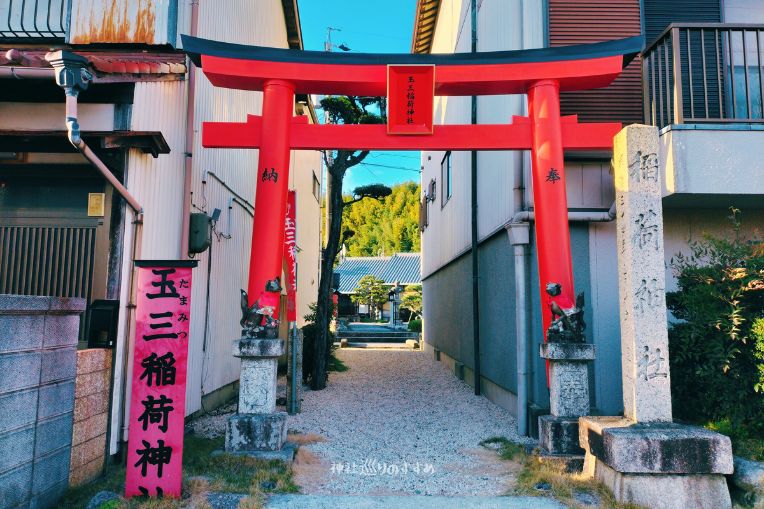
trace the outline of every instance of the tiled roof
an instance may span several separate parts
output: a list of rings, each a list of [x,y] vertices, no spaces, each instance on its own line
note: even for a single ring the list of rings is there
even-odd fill
[[[88,59],[92,68],[96,74],[95,81],[98,81],[99,75],[114,74],[171,75],[183,75],[186,71],[185,54],[178,52],[152,53],[131,51],[76,51],[75,53]],[[17,65],[25,67],[33,67],[50,68],[50,63],[45,60],[46,50],[25,50],[11,49],[9,50],[0,50],[0,66],[7,65]]]
[[[362,277],[368,275],[372,275],[390,284],[398,283],[404,285],[421,283],[420,262],[420,253],[398,253],[387,257],[346,257],[334,271],[340,274],[340,293],[353,293]]]

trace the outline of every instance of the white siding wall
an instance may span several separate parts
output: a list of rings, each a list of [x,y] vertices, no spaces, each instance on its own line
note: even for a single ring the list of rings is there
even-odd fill
[[[469,249],[471,232],[470,225],[470,152],[456,152],[452,153],[453,191],[450,201],[441,208],[443,190],[440,165],[445,153],[423,151],[422,156],[422,183],[424,187],[434,178],[437,183],[437,200],[429,205],[429,225],[423,235],[422,271],[424,278]],[[543,28],[541,2],[509,0],[500,2],[478,2],[478,51],[492,51],[541,47],[543,43]],[[479,237],[483,239],[489,236],[511,219],[514,210],[512,182],[514,168],[527,166],[527,153],[516,152],[478,152],[478,169]],[[444,0],[440,9],[431,53],[469,52],[471,45],[470,1],[465,0]],[[478,123],[510,123],[512,115],[525,115],[525,96],[483,96],[478,98]],[[435,122],[441,124],[469,124],[471,116],[471,97],[435,97]]]
[[[725,23],[756,23],[760,24],[764,23],[764,3],[760,0],[724,0],[723,5],[723,18]]]
[[[247,114],[261,114],[262,93],[213,88],[201,71],[196,73],[195,134],[192,181],[194,213],[202,209],[210,214],[216,207],[223,211],[216,230],[231,238],[214,238],[211,249],[197,256],[200,265],[194,271],[190,332],[186,414],[201,410],[202,397],[239,378],[239,361],[231,355],[232,341],[240,335],[239,289],[246,287],[251,239],[252,218],[246,208],[230,201],[232,194],[221,184],[220,180],[252,204],[255,198],[255,179],[258,157],[258,150],[210,149],[201,147],[201,123],[205,121],[244,121]],[[133,110],[133,129],[162,131],[173,152],[156,159],[131,150],[128,166],[128,187],[146,209],[142,258],[178,258],[180,254],[180,233],[184,165],[186,92],[185,83],[142,83],[137,85]],[[283,11],[280,0],[227,0],[223,2],[205,1],[200,3],[198,36],[235,43],[280,47],[288,47]],[[298,190],[298,243],[302,250],[299,256],[299,315],[307,314],[307,304],[314,301],[318,280],[319,238],[319,206],[312,193],[312,171],[318,171],[320,162],[318,152],[293,153],[289,186]],[[121,337],[124,333],[124,305],[127,301],[129,256],[125,255],[123,262]],[[188,5],[184,0],[180,6],[179,32],[188,33]],[[130,253],[132,230],[126,223],[125,253]],[[119,409],[115,406],[112,422],[118,430]],[[116,452],[118,433],[113,433],[112,451]],[[120,379],[121,367],[117,365],[116,381]],[[207,293],[208,262],[211,268]],[[115,386],[115,395],[123,389]]]

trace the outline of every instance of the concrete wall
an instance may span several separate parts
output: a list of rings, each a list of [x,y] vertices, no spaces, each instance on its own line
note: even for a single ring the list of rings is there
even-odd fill
[[[111,379],[112,349],[87,349],[77,351],[77,372],[76,376],[71,459],[69,482],[73,487],[86,483],[101,474],[104,466]]]
[[[515,414],[514,399],[500,394],[500,390],[516,392],[516,355],[514,269],[513,253],[507,234],[502,231],[482,243],[479,248],[480,289],[481,376],[496,386],[490,398],[506,407]],[[465,378],[469,383],[474,383],[471,374],[474,364],[473,336],[471,314],[471,258],[466,254],[423,281],[424,339],[428,346],[441,350],[451,358],[464,364],[467,371]],[[538,346],[542,340],[539,288],[534,245],[532,240],[528,263],[529,302],[532,310],[530,328],[533,345],[529,351],[530,367],[530,401],[540,406],[549,406],[544,363],[538,356]],[[587,224],[571,224],[571,238],[575,279],[578,290],[590,295],[589,240]],[[592,337],[591,328],[586,331],[588,341],[594,340],[598,348],[613,348],[610,344],[602,344]],[[585,321],[592,323],[592,310],[587,308]]]
[[[660,137],[660,156],[664,168],[663,175],[664,197],[672,194],[681,195],[744,195],[760,197],[764,192],[764,127],[755,125],[737,126],[711,125],[674,125],[665,129]]]
[[[40,508],[53,507],[57,498],[66,490],[69,478],[76,369],[76,348],[79,326],[79,315],[85,308],[85,300],[7,295],[0,295],[0,416],[0,509],[31,506]]]

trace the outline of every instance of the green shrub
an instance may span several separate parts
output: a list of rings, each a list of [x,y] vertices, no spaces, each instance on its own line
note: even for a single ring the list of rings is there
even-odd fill
[[[422,333],[422,320],[420,319],[416,319],[414,320],[410,320],[408,323],[408,330],[412,332]]]
[[[729,420],[732,426],[745,428],[758,435],[764,434],[764,246],[760,240],[743,238],[740,232],[739,211],[733,208],[731,217],[732,229],[728,239],[705,235],[702,241],[689,243],[691,254],[687,256],[677,255],[671,260],[680,290],[667,294],[667,306],[678,320],[669,327],[672,396],[675,417],[698,422]]]
[[[311,384],[315,359],[315,347],[317,336],[318,328],[316,324],[316,319],[317,303],[310,304],[310,314],[304,316],[305,324],[301,329],[303,333],[303,381],[307,384]],[[335,336],[330,329],[327,336],[327,379],[329,371],[346,371],[348,368],[340,360],[335,357]],[[331,314],[334,309],[329,309]]]

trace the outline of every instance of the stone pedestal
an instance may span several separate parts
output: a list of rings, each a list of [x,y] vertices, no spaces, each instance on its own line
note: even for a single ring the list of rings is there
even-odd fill
[[[613,162],[616,193],[616,206],[624,417],[586,417],[579,420],[579,442],[586,452],[584,472],[604,483],[619,502],[637,504],[654,509],[706,508],[723,509],[732,507],[724,475],[732,473],[733,467],[730,438],[701,428],[673,424],[672,419],[670,372],[665,295],[665,270],[662,211],[662,184],[657,127],[634,125],[625,128],[615,137]]]
[[[229,453],[249,455],[266,459],[280,459],[291,461],[294,454],[294,447],[286,443],[286,427],[287,413],[276,411],[277,373],[277,358],[284,353],[284,341],[280,339],[265,339],[244,338],[234,341],[233,356],[241,358],[240,392],[238,413],[229,418],[226,429],[225,450]]]
[[[730,439],[725,436],[703,428],[666,422],[641,424],[622,417],[581,417],[579,425],[579,441],[585,451],[584,474],[593,477],[607,486],[618,500],[656,509],[699,508],[717,509],[732,507],[725,477],[733,472],[733,459]]]
[[[595,348],[593,344],[573,343],[556,343],[551,342],[540,345],[540,357],[549,360],[550,394],[550,415],[539,417],[539,442],[543,453],[549,455],[582,455],[583,451],[578,442],[578,418],[588,414],[590,410],[588,371],[588,362],[595,358]]]

